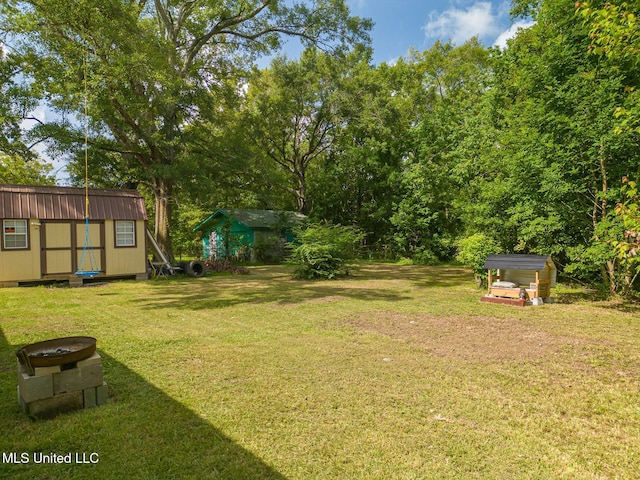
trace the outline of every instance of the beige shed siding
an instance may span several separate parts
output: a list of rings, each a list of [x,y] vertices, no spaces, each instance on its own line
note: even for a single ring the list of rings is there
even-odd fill
[[[41,268],[40,261],[40,238],[38,221],[32,218],[28,223],[28,227],[29,235],[28,239],[30,248],[28,250],[0,251],[0,282],[5,282],[28,281],[40,279],[40,272]]]
[[[123,275],[144,274],[147,268],[146,259],[146,245],[145,240],[146,238],[145,221],[136,221],[136,247],[115,248],[115,221],[108,219],[105,223],[105,236],[106,240],[105,244],[106,256],[108,260],[106,274],[114,276]]]
[[[47,223],[45,227],[46,231],[46,246],[49,248],[68,248],[71,244],[71,224],[66,222],[61,223]]]

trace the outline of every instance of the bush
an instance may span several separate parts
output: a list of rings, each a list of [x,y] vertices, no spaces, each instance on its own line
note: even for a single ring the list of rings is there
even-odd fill
[[[501,249],[497,243],[492,239],[481,233],[477,233],[469,237],[463,239],[458,242],[458,254],[456,259],[464,265],[472,269],[476,280],[476,284],[480,287],[487,280],[487,272],[484,268],[484,263],[489,255],[499,253]]]
[[[233,263],[228,259],[216,260],[218,259],[207,259],[203,261],[203,263],[208,271],[216,273],[223,273],[227,272],[235,274],[247,274],[250,272],[246,267],[233,265]]]
[[[310,279],[315,278],[331,279],[341,275],[349,275],[349,264],[358,257],[360,244],[363,238],[363,234],[354,228],[322,222],[324,223],[311,223],[296,229],[296,244],[293,248],[290,262],[294,267],[294,277]]]
[[[269,264],[270,263],[274,264],[282,262],[286,256],[285,241],[279,236],[272,235],[267,237],[261,237],[257,238],[253,246],[253,250],[257,261]]]

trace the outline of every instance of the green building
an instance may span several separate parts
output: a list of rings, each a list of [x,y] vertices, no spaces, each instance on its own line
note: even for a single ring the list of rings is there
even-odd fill
[[[193,229],[202,233],[202,258],[223,259],[233,257],[242,260],[257,260],[266,261],[277,258],[284,254],[284,246],[293,240],[292,228],[303,221],[306,217],[299,213],[287,211],[223,209],[218,209]]]

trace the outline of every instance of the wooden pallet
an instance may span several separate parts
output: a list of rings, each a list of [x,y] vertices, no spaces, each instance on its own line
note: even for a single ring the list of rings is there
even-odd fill
[[[505,298],[495,297],[483,296],[480,300],[481,302],[501,304],[523,307],[529,304],[525,299],[519,299]]]

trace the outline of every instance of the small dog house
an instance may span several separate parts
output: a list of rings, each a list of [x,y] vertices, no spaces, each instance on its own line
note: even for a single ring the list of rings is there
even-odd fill
[[[14,286],[24,282],[53,281],[68,281],[72,284],[82,285],[84,279],[76,273],[86,268],[84,253],[88,253],[85,238],[90,237],[90,254],[95,260],[96,278],[123,277],[147,278],[146,240],[145,236],[147,215],[142,195],[134,190],[89,189],[89,224],[85,223],[85,188],[46,186],[0,185],[0,223],[2,227],[0,238],[0,286]]]
[[[556,282],[557,270],[550,256],[542,255],[512,254],[504,255],[489,255],[483,267],[488,270],[488,297],[498,297],[522,300],[546,299],[550,297],[551,288],[555,288]],[[497,276],[493,276],[493,270],[497,270]]]

